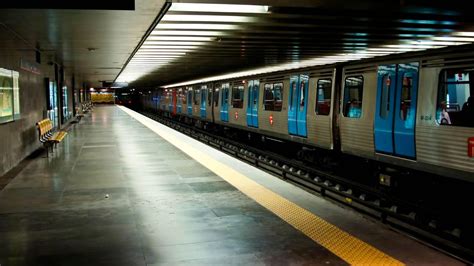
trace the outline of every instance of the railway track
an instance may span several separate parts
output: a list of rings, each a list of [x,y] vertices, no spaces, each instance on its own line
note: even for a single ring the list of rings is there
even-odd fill
[[[336,203],[352,208],[369,217],[388,225],[395,230],[408,235],[430,246],[459,259],[468,264],[472,264],[474,260],[474,247],[465,244],[466,240],[461,238],[460,229],[440,225],[434,217],[422,206],[392,196],[367,185],[361,184],[316,168],[305,163],[282,155],[221,136],[214,135],[207,131],[197,127],[149,112],[140,112],[144,115],[165,125],[237,158],[287,181],[291,182],[312,193],[317,194]]]

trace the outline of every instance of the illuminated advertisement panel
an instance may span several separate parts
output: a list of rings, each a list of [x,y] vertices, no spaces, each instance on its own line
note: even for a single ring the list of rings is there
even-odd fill
[[[20,117],[19,89],[19,73],[15,71],[0,68],[0,123],[4,123],[12,121]]]

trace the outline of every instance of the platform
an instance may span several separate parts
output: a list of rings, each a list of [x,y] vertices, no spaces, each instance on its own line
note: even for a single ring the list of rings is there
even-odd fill
[[[463,265],[458,261],[348,209],[336,205],[257,169],[123,107],[108,106],[95,108],[93,112],[72,128],[65,140],[50,158],[42,156],[33,160],[0,192],[0,265],[7,265],[278,265],[339,265],[383,262],[388,264],[435,265]]]

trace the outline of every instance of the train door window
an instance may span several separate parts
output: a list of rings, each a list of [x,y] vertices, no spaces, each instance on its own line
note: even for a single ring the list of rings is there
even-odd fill
[[[194,101],[194,105],[199,105],[200,103],[200,90],[196,88],[194,88],[194,93],[193,97]]]
[[[299,101],[300,111],[303,111],[305,106],[306,99],[305,98],[306,94],[305,89],[306,91],[305,81],[302,80],[300,83],[300,94]]]
[[[193,92],[192,87],[188,87],[187,90],[187,104],[188,102],[190,106],[192,102],[192,100]]]
[[[442,125],[460,126],[469,127],[474,127],[474,82],[473,78],[474,73],[474,69],[449,69],[441,71],[439,78],[438,99],[436,117],[437,122]]]
[[[186,92],[187,92],[185,89],[183,92],[182,90],[180,95],[182,104],[187,104],[187,97]]]
[[[208,98],[208,103],[207,101],[208,106],[211,106],[213,98],[213,90],[210,88],[209,88],[207,93],[209,94],[207,94]]]
[[[290,110],[294,110],[295,106],[294,108],[294,100],[296,97],[297,91],[296,87],[297,81],[293,81],[291,87],[292,85],[290,96],[289,104],[289,108]]]
[[[400,119],[404,121],[410,116],[412,95],[413,79],[412,77],[408,77],[404,76],[402,80],[402,88],[400,102]]]
[[[232,104],[233,108],[243,108],[243,100],[244,90],[244,86],[240,85],[238,86],[233,86],[232,91]]]
[[[202,86],[200,91],[201,103],[202,105],[203,103],[205,108],[206,94],[207,88],[206,86]]]
[[[344,99],[343,114],[345,117],[354,118],[360,118],[362,109],[363,91],[363,82],[364,84],[363,76],[350,76],[345,79],[344,95]]]
[[[317,83],[317,89],[316,104],[315,111],[317,115],[329,115],[331,106],[332,80],[330,79],[319,79]]]
[[[227,105],[228,101],[228,87],[227,85],[223,85],[222,90],[223,90],[222,93],[222,98],[221,102],[223,105]]]
[[[218,87],[217,86],[214,90],[213,94],[213,98],[214,106],[217,107],[218,107],[219,99],[219,94],[220,88]]]
[[[274,104],[273,110],[276,111],[281,111],[282,109],[282,103],[283,97],[282,93],[283,89],[283,83],[274,83],[273,86]]]
[[[390,94],[391,82],[391,78],[389,74],[385,74],[381,80],[382,84],[381,85],[382,90],[381,91],[381,95],[380,104],[381,104],[379,117],[386,118],[390,112]]]

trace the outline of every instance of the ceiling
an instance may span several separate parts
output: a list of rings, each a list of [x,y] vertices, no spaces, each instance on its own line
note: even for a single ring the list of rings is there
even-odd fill
[[[216,75],[252,69],[265,68],[261,71],[292,68],[365,58],[387,54],[428,49],[474,42],[474,19],[465,1],[412,1],[406,0],[396,1],[348,0],[290,1],[286,0],[274,1],[225,1],[226,4],[236,3],[255,5],[247,8],[236,5],[223,5],[219,6],[196,4],[205,2],[216,4],[220,1],[198,1],[188,0],[174,2],[151,33],[123,71],[118,77],[116,81],[127,82],[134,86],[159,86]]]
[[[162,9],[168,5],[166,0],[135,0],[135,10],[116,8],[110,4],[110,8],[82,9],[81,5],[93,5],[95,1],[89,0],[73,9],[0,9],[0,22],[3,32],[13,33],[24,45],[7,46],[4,39],[0,39],[0,55],[8,55],[9,49],[24,50],[40,49],[43,62],[56,62],[65,66],[66,72],[74,74],[77,80],[87,81],[90,86],[100,86],[102,81],[127,81],[133,86],[158,86],[211,76],[247,70],[271,71],[282,67],[291,68],[369,57],[390,53],[424,49],[474,42],[474,18],[466,1],[362,0],[204,0],[175,0],[167,12]],[[189,3],[220,4],[218,3],[254,5],[244,10],[239,6],[190,6]],[[156,30],[154,22],[159,22]]]
[[[94,87],[103,85],[100,81],[113,81],[116,77],[156,16],[166,0],[135,0],[135,10],[123,10],[122,5],[114,5],[112,0],[107,0],[109,10],[99,10],[83,9],[89,5],[94,6],[93,1],[87,0],[75,9],[0,9],[0,22],[2,26],[2,33],[7,31],[8,35],[2,34],[2,38],[13,35],[16,40],[14,47],[3,45],[0,40],[0,54],[8,54],[8,49],[29,49],[33,50],[38,46],[42,56],[43,63],[56,62],[65,66],[66,74],[74,74],[77,80],[82,80]],[[98,9],[106,9],[101,3]]]

